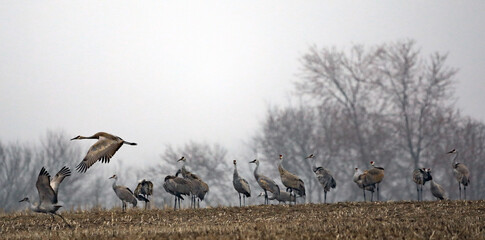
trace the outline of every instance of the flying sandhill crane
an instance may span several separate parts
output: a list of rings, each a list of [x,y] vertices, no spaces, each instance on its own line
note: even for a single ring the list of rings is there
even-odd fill
[[[186,159],[186,158],[182,156],[178,161],[182,161],[184,163],[179,171],[183,174],[182,175],[185,179],[189,179],[191,181],[192,189],[192,198],[193,206],[195,209],[196,205],[196,197],[197,199],[197,206],[200,207],[199,199],[200,201],[204,200],[205,196],[209,190],[209,186],[197,175],[188,171],[185,167]]]
[[[364,187],[364,185],[363,183],[366,176],[367,172],[363,172],[363,171],[357,168],[355,168],[355,171],[353,176],[353,180],[357,185],[359,188],[363,189],[364,199],[364,203],[366,200],[365,191],[370,191],[371,193],[371,201],[373,201],[373,195],[375,187],[375,184],[371,184]]]
[[[54,221],[54,215],[58,216],[64,221],[67,226],[72,227],[60,214],[56,213],[58,209],[62,207],[62,205],[58,204],[58,189],[60,184],[64,179],[64,178],[72,175],[70,169],[64,166],[51,180],[50,175],[43,166],[37,178],[36,187],[39,194],[39,202],[31,203],[28,196],[18,202],[22,202],[27,201],[30,205],[30,209],[35,212],[49,214]]]
[[[422,200],[422,196],[423,186],[427,181],[431,180],[431,176],[426,170],[426,168],[422,168],[420,169],[415,169],[413,172],[413,181],[416,183],[417,187],[418,201]]]
[[[374,161],[371,161],[370,164],[374,167],[366,171],[365,177],[363,181],[363,183],[364,187],[375,184],[376,185],[377,195],[377,200],[379,201],[380,198],[379,193],[379,185],[382,180],[383,180],[384,176],[384,168],[380,167],[376,167]]]
[[[312,159],[312,171],[314,172],[317,179],[324,189],[324,203],[326,203],[326,200],[327,192],[329,192],[331,188],[336,188],[336,182],[332,175],[330,171],[322,167],[316,167],[315,161],[314,154],[312,154],[305,158],[308,159]]]
[[[463,185],[464,191],[464,198],[466,201],[466,188],[470,183],[470,173],[466,165],[462,163],[456,162],[457,156],[458,158],[458,150],[454,149],[447,153],[450,154],[455,154],[455,156],[452,161],[452,166],[455,179],[458,181],[459,185],[459,190],[460,200],[462,199],[461,192],[461,185]]]
[[[238,192],[240,205],[241,208],[241,194],[243,194],[244,204],[245,205],[246,205],[245,202],[246,197],[250,197],[251,196],[251,192],[249,183],[246,180],[239,176],[237,169],[237,164],[235,159],[233,162],[234,166],[233,181],[233,185],[235,189]]]
[[[283,159],[283,155],[279,155],[279,159],[278,168],[283,185],[288,189],[285,190],[292,192],[296,195],[297,194],[300,196],[305,196],[305,188],[304,183],[299,177],[294,174],[291,173],[282,166]]]
[[[174,210],[176,210],[177,203],[177,199],[179,204],[179,210],[180,208],[180,200],[184,200],[185,199],[181,196],[184,195],[188,196],[191,195],[191,183],[186,179],[179,177],[178,176],[179,172],[174,176],[170,175],[166,176],[163,184],[163,188],[169,193],[175,196],[175,199]]]
[[[120,147],[124,144],[133,145],[138,145],[135,143],[125,141],[119,137],[103,132],[99,132],[90,137],[78,136],[70,140],[91,139],[99,139],[96,143],[90,147],[86,155],[80,164],[75,168],[81,173],[85,173],[89,167],[91,167],[96,161],[100,161],[104,163],[109,163],[110,160]]]
[[[254,175],[260,187],[264,190],[265,194],[265,204],[269,204],[268,196],[267,191],[271,192],[271,193],[279,195],[280,193],[280,189],[278,185],[271,179],[265,176],[258,173],[259,165],[259,160],[255,159],[249,163],[255,163],[256,167],[254,171]]]
[[[292,202],[295,203],[296,201],[296,196],[293,195],[288,192],[280,192],[280,194],[279,195],[273,194],[273,196],[269,197],[268,196],[268,200],[276,200],[280,203]],[[258,197],[263,196],[266,194],[263,192],[261,192],[258,196]]]
[[[149,200],[149,195],[150,197],[153,193],[153,183],[144,179],[140,180],[134,192],[134,195],[137,196],[141,195],[142,196],[146,199]],[[145,209],[147,209],[147,206],[149,202],[145,201]]]
[[[430,190],[433,196],[440,200],[444,200],[445,198],[445,192],[442,186],[438,184],[435,182],[434,181],[431,176],[431,170],[428,168],[426,171],[429,175],[431,179],[430,182]]]
[[[132,203],[133,207],[136,207],[137,203],[137,197],[142,198],[144,197],[142,196],[137,196],[136,198],[134,194],[128,187],[124,186],[116,185],[116,183],[118,179],[117,175],[114,175],[108,179],[114,179],[114,181],[112,187],[114,191],[118,197],[122,202],[122,210],[125,211],[126,209],[126,202]],[[145,200],[148,202],[148,199]]]

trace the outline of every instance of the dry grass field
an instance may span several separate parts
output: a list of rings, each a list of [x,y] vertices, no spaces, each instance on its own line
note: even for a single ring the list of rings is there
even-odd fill
[[[49,215],[26,212],[0,215],[0,239],[156,239],[307,239],[478,239],[485,239],[485,201],[440,201],[438,202],[389,202],[371,203],[349,202],[330,204],[311,204],[291,206],[285,205],[239,207],[224,207],[200,209],[170,210],[153,209],[147,211],[140,209],[129,209],[125,214],[118,209],[63,212],[62,214],[74,227],[69,229],[57,216],[53,223]]]

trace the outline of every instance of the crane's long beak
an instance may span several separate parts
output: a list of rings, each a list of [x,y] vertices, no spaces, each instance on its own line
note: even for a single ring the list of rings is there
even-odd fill
[[[255,163],[256,162],[256,158],[255,160],[248,162],[251,163]]]

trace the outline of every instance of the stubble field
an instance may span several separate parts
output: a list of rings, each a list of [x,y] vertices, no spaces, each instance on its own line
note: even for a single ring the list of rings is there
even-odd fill
[[[156,239],[292,239],[459,239],[485,239],[485,201],[438,201],[436,202],[383,202],[375,203],[347,202],[331,204],[310,204],[291,206],[285,205],[253,206],[240,208],[236,207],[220,207],[216,208],[171,210],[154,209],[150,210],[130,209],[124,214],[120,209],[62,212],[62,214],[73,227],[69,229],[58,216],[53,223],[50,216],[25,212],[0,215],[0,239]]]

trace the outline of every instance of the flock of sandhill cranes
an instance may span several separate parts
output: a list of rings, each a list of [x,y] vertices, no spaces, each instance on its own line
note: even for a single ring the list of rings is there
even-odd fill
[[[258,184],[263,190],[258,196],[265,196],[264,204],[269,204],[269,200],[276,200],[284,203],[288,202],[296,204],[297,197],[306,197],[304,181],[296,175],[283,168],[283,155],[279,155],[278,169],[282,183],[287,190],[283,192],[274,180],[259,173],[260,162],[256,159],[250,162],[255,164],[254,176]],[[209,186],[197,175],[185,169],[186,158],[182,157],[177,161],[182,163],[182,167],[173,175],[166,176],[163,185],[164,189],[175,197],[174,209],[177,209],[177,201],[180,209],[180,201],[184,200],[183,196],[191,196],[191,207],[200,207],[200,203],[204,198],[209,190]],[[39,195],[39,202],[30,203],[29,198],[24,198],[19,202],[28,201],[32,211],[42,213],[51,214],[52,220],[56,214],[70,227],[66,220],[56,212],[62,206],[58,203],[57,194],[60,183],[71,174],[70,168],[64,166],[52,179],[43,166],[40,172],[36,184]],[[124,144],[133,145],[138,144],[125,141],[119,137],[103,132],[99,132],[89,137],[78,136],[70,140],[83,139],[99,139],[96,143],[91,146],[83,160],[76,168],[81,173],[85,173],[97,160],[107,164],[119,148]],[[153,183],[144,179],[140,180],[134,192],[127,187],[116,184],[118,177],[114,175],[109,179],[114,179],[112,187],[117,196],[122,202],[122,210],[126,210],[127,203],[131,203],[135,207],[137,203],[137,199],[145,202],[145,210],[149,203],[149,197],[153,192]],[[373,201],[373,193],[377,190],[377,200],[379,200],[379,185],[384,177],[384,168],[375,166],[375,162],[370,161],[372,168],[364,171],[355,168],[353,180],[362,190],[366,201],[365,191],[371,192],[371,201]],[[412,179],[417,184],[418,201],[422,200],[423,185],[430,180],[430,188],[432,195],[439,199],[445,199],[445,191],[438,183],[434,182],[429,167],[413,170]],[[312,154],[304,159],[312,159],[312,171],[324,190],[324,202],[326,203],[327,192],[336,187],[336,182],[329,170],[322,167],[316,167],[314,155]],[[470,174],[468,168],[462,163],[455,162],[459,153],[454,149],[447,154],[454,154],[452,165],[454,176],[459,184],[460,198],[461,200],[461,185],[463,185],[464,193],[464,199],[466,199],[466,188],[470,182]],[[244,200],[252,195],[249,183],[238,174],[236,159],[234,162],[233,187],[239,193],[239,206],[246,205]],[[269,191],[273,196],[268,196]]]

